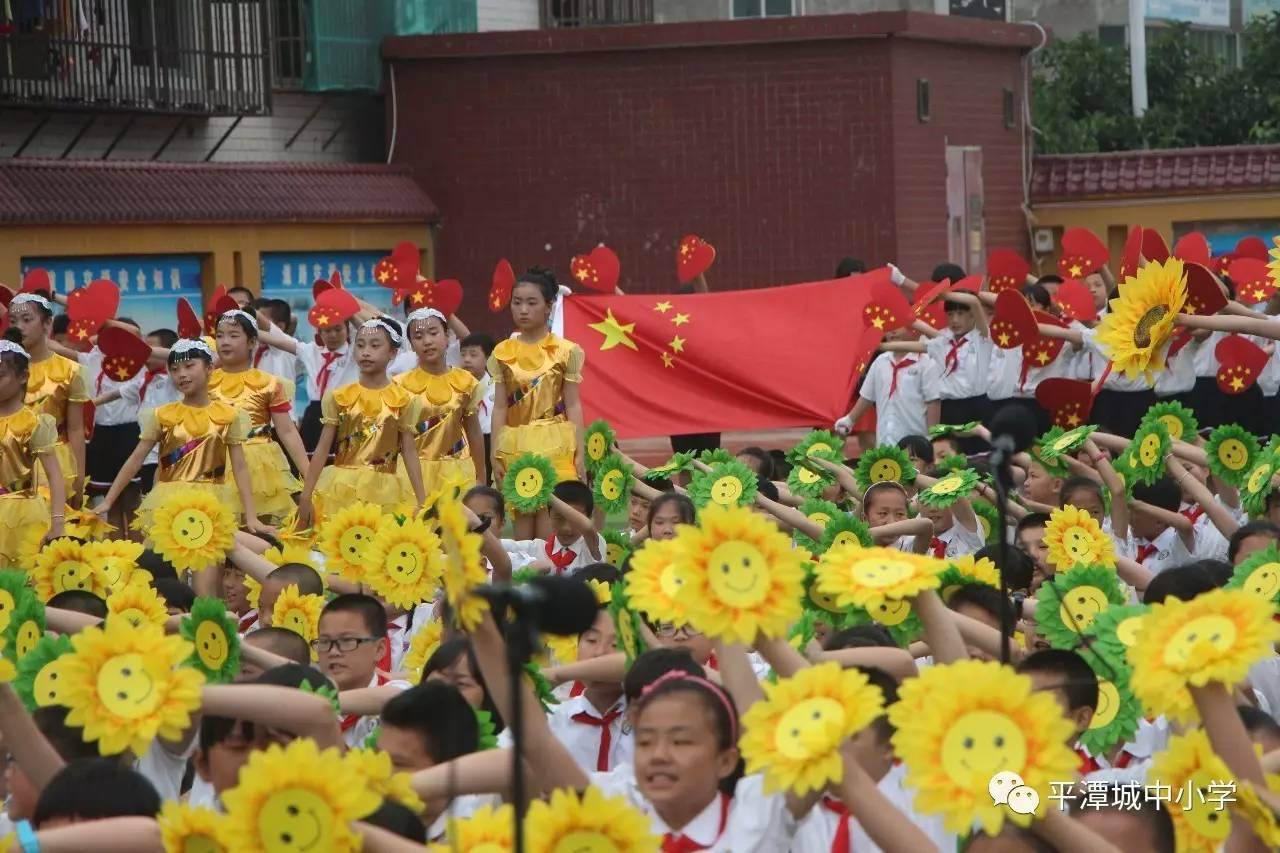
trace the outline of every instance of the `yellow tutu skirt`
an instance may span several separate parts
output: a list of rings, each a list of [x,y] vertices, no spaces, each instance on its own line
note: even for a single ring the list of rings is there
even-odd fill
[[[42,535],[48,530],[50,522],[49,506],[45,497],[38,495],[13,494],[0,496],[0,567],[30,568],[21,566],[20,559],[22,545],[36,530]]]
[[[76,461],[69,444],[62,440],[53,446],[63,476],[65,496],[68,501],[75,495],[77,482],[79,474]],[[35,465],[35,480],[38,490],[48,499],[48,479],[45,474],[43,466],[38,460]]]
[[[356,502],[365,502],[377,505],[385,512],[393,511],[403,503],[402,483],[395,473],[385,473],[365,468],[353,468],[330,465],[324,468],[317,483],[312,500],[317,523],[322,522],[327,511],[337,511]]]
[[[239,527],[243,510],[236,486],[231,482],[220,483],[172,481],[155,483],[152,489],[143,499],[137,513],[138,523],[144,532],[150,527],[152,514],[173,492],[192,489],[209,492],[220,502],[227,506],[233,513],[237,526]]]
[[[464,492],[476,484],[475,466],[470,456],[461,457],[447,457],[436,460],[419,459],[421,469],[425,495],[429,496],[448,480],[462,481]],[[417,503],[406,472],[403,456],[398,463],[396,476],[400,482],[402,491],[402,501],[406,503]]]
[[[512,461],[525,453],[534,453],[550,459],[560,481],[578,479],[575,467],[575,459],[577,448],[577,438],[573,424],[567,421],[538,421],[527,425],[502,428],[496,450],[497,464],[503,473]]]
[[[254,510],[259,517],[282,518],[294,510],[296,505],[293,495],[301,490],[302,484],[293,474],[283,449],[274,440],[245,442],[243,449],[254,501]],[[230,481],[234,483],[233,473]]]

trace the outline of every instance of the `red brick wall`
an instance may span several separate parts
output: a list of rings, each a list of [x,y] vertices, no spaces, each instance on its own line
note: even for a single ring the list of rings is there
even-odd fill
[[[988,155],[987,194],[1005,209],[988,230],[1012,240],[1019,181],[1002,161],[1017,165],[1018,133],[1002,130],[1000,81],[1017,79],[1020,50],[1015,46],[953,46],[898,37],[865,37],[872,24],[889,19],[915,27],[919,16],[897,14],[471,36],[452,39],[392,39],[383,50],[395,65],[399,109],[395,160],[413,165],[420,183],[442,212],[437,274],[462,279],[472,312],[480,311],[494,260],[505,255],[516,267],[549,264],[565,279],[570,257],[603,241],[619,252],[625,290],[661,291],[675,288],[674,250],[682,234],[695,231],[717,246],[719,258],[709,277],[713,288],[738,288],[827,278],[840,257],[851,253],[874,265],[897,258],[920,277],[946,256],[942,138],[1002,146]],[[915,126],[914,77],[932,78],[936,118],[930,125]],[[989,24],[960,35],[992,33]],[[995,26],[1006,43],[1012,27]]]

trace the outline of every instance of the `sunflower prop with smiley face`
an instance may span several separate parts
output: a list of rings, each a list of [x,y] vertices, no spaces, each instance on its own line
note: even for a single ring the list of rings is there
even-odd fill
[[[946,565],[943,561],[934,558],[883,547],[864,547],[855,543],[829,549],[817,563],[818,591],[835,597],[839,606],[855,606],[865,608],[875,616],[875,610],[883,603],[909,600],[923,590],[939,588],[939,577]]]
[[[210,492],[192,488],[177,488],[166,494],[166,500],[154,508],[147,534],[154,550],[178,570],[198,571],[222,563],[233,546],[236,523],[231,510]]]
[[[904,648],[914,642],[923,638],[924,632],[923,624],[916,612],[912,598],[895,600],[886,599],[868,608],[856,607],[847,608],[847,616],[842,628],[874,623],[884,628],[898,645]]]
[[[380,507],[371,503],[355,503],[335,512],[331,512],[318,529],[318,548],[325,559],[325,568],[348,580],[363,582],[368,553],[377,534],[382,515]]]
[[[427,845],[427,853],[453,853],[470,850],[495,853],[507,853],[514,849],[513,830],[514,820],[513,807],[507,803],[495,808],[488,805],[482,806],[465,819],[448,818],[445,842]]]
[[[651,833],[650,819],[624,798],[607,796],[596,787],[588,787],[582,795],[568,789],[554,790],[548,801],[536,800],[530,804],[526,826],[529,853],[558,853],[562,851],[615,851],[619,853],[649,853],[662,848],[661,840]]]
[[[994,562],[985,557],[977,558],[971,554],[947,560],[945,568],[939,577],[940,594],[946,602],[959,586],[969,584],[981,584],[999,589],[1000,585],[999,571]]]
[[[851,514],[839,512],[824,525],[822,537],[814,554],[819,555],[835,548],[853,544],[869,547],[874,546],[874,540],[866,523]]]
[[[1265,512],[1267,498],[1275,488],[1274,479],[1280,469],[1280,459],[1268,450],[1264,450],[1258,456],[1244,478],[1240,491],[1241,505],[1250,516],[1258,516]]]
[[[142,544],[127,540],[105,539],[85,543],[83,550],[87,561],[95,566],[108,595],[126,585],[135,584],[148,585],[152,576],[136,564],[144,551]]]
[[[60,693],[66,683],[56,663],[72,651],[71,635],[42,636],[32,650],[18,659],[17,675],[12,685],[28,710],[32,711],[36,708],[62,704]],[[6,651],[10,645],[6,642]]]
[[[297,584],[290,584],[284,588],[277,598],[272,613],[272,626],[289,630],[296,633],[309,643],[317,638],[320,615],[325,603],[323,596],[312,594],[301,594]]]
[[[1129,741],[1137,731],[1142,714],[1141,705],[1133,695],[1129,684],[1130,670],[1127,665],[1103,657],[1085,647],[1077,651],[1094,672],[1098,683],[1098,698],[1089,727],[1080,737],[1080,743],[1093,755],[1105,755],[1116,745]]]
[[[966,498],[978,487],[980,480],[979,474],[971,469],[965,468],[947,472],[931,485],[918,493],[917,498],[920,504],[938,509],[945,509]]]
[[[161,833],[161,840],[166,853],[198,853],[218,853],[227,849],[225,835],[225,817],[211,808],[194,806],[173,800],[165,800],[156,819]]]
[[[190,725],[192,713],[199,708],[204,677],[199,671],[182,666],[191,653],[191,644],[177,636],[166,636],[160,628],[148,624],[137,628],[123,620],[81,630],[72,637],[73,652],[56,661],[58,680],[66,683],[59,690],[59,702],[70,709],[66,723],[83,728],[84,740],[97,743],[101,755],[114,755],[129,749],[138,755],[144,754],[156,736],[176,741]]]
[[[634,610],[626,593],[626,583],[620,579],[612,585],[608,608],[616,629],[616,647],[625,654],[628,666],[641,654],[647,650],[641,629],[643,622],[639,614]]]
[[[1171,257],[1163,262],[1149,262],[1118,286],[1117,298],[1110,300],[1110,310],[1104,315],[1097,328],[1097,344],[1112,362],[1114,370],[1132,379],[1148,377],[1163,370],[1178,315],[1187,303],[1188,293],[1186,272],[1182,260]]]
[[[631,490],[631,469],[619,454],[610,453],[600,460],[593,473],[593,492],[595,505],[607,516],[619,514],[626,510]]]
[[[889,721],[897,728],[892,738],[895,754],[906,764],[906,783],[916,791],[914,807],[924,814],[942,814],[947,831],[965,834],[977,821],[988,834],[998,834],[1006,818],[1025,826],[1031,821],[1031,814],[1017,815],[1006,805],[997,805],[988,791],[993,776],[1003,771],[1013,772],[1028,786],[1040,793],[1040,806],[1034,813],[1043,815],[1051,783],[1074,780],[1079,758],[1066,745],[1074,729],[1051,694],[1034,690],[1031,680],[998,663],[966,660],[926,668],[916,677],[902,682],[898,702],[888,708]]]
[[[815,463],[815,458],[837,463],[842,462],[839,457],[820,454],[804,455],[788,456],[793,465],[788,473],[786,481],[789,490],[797,496],[807,498],[817,498],[831,485],[836,481],[833,473]]]
[[[916,480],[917,472],[904,450],[895,446],[881,445],[866,451],[860,457],[854,473],[858,488],[864,491],[876,482],[893,481],[908,486]]]
[[[443,569],[443,560],[440,540],[431,527],[423,520],[411,518],[401,520],[388,516],[384,518],[366,555],[366,581],[376,594],[389,603],[405,610],[411,610],[419,604],[432,599],[439,587]]]
[[[402,670],[413,675],[412,681],[416,683],[420,682],[425,664],[440,646],[443,640],[443,623],[436,619],[432,619],[415,632],[401,664]]]
[[[1280,604],[1280,548],[1273,544],[1252,554],[1236,567],[1231,578],[1225,586],[1230,589],[1242,589],[1261,598],[1274,606]]]
[[[616,434],[607,421],[601,419],[593,422],[585,428],[583,441],[584,447],[584,464],[588,471],[594,473],[599,466],[609,455],[613,453],[616,442]]]
[[[677,564],[679,546],[676,539],[664,540],[647,539],[632,556],[629,570],[623,578],[627,600],[634,609],[649,616],[652,620],[667,621],[677,625],[688,624],[687,610],[678,594],[684,583]]]
[[[1078,451],[1098,428],[1094,425],[1084,425],[1068,430],[1064,430],[1060,427],[1054,427],[1034,442],[1039,449],[1039,458],[1055,465],[1060,464],[1061,457],[1073,454]]]
[[[983,539],[986,544],[995,544],[999,529],[999,515],[997,510],[990,502],[976,498],[972,503],[972,508],[977,516]]]
[[[1096,565],[1112,568],[1117,564],[1113,540],[1102,529],[1096,520],[1087,512],[1068,504],[1052,512],[1045,526],[1044,541],[1048,549],[1047,560],[1059,571],[1066,571],[1080,565]]]
[[[20,598],[14,612],[14,617],[4,635],[5,641],[12,650],[14,661],[30,652],[45,633],[46,625],[46,609],[44,604],[32,595]]]
[[[343,759],[354,784],[371,791],[381,799],[396,802],[408,808],[415,814],[420,814],[425,810],[425,806],[412,787],[410,774],[396,771],[388,753],[374,748],[348,750]]]
[[[605,542],[605,562],[616,567],[622,566],[634,550],[630,536],[622,531],[611,529],[601,530],[601,536]]]
[[[785,637],[790,625],[801,615],[804,572],[800,556],[783,533],[754,511],[744,508],[727,509],[712,505],[701,514],[698,526],[681,526],[675,540],[674,572],[683,580],[674,594],[690,623],[698,632],[730,642],[753,642],[758,633],[771,638]]]
[[[190,613],[180,621],[180,635],[192,644],[193,651],[186,663],[204,674],[208,682],[216,684],[231,683],[240,670],[240,642],[237,620],[229,613],[222,599],[201,596],[196,598]]]
[[[1042,585],[1038,591],[1035,618],[1038,630],[1055,649],[1074,649],[1079,643],[1079,635],[1089,628],[1095,617],[1112,606],[1125,604],[1126,599],[1115,572],[1099,566],[1078,566],[1068,571],[1059,573]]]
[[[95,566],[89,561],[85,552],[85,544],[71,538],[60,538],[51,541],[38,550],[31,567],[31,579],[37,596],[44,602],[59,593],[72,590],[85,591],[99,595],[103,590],[103,583]]]
[[[692,466],[694,456],[693,452],[677,452],[668,461],[659,466],[649,469],[644,475],[645,480],[669,479],[674,475],[689,470]]]
[[[1156,421],[1162,423],[1171,440],[1193,441],[1200,427],[1193,411],[1178,401],[1163,401],[1150,406],[1142,419],[1142,425]]]
[[[1238,488],[1244,485],[1246,479],[1261,454],[1261,445],[1257,437],[1235,424],[1227,424],[1214,429],[1210,434],[1205,450],[1209,467],[1214,476],[1226,483]]]
[[[460,503],[455,500],[445,500],[437,505],[439,533],[444,555],[443,586],[446,600],[458,625],[468,632],[478,627],[489,607],[488,602],[472,592],[476,587],[486,582],[488,577],[480,552],[481,537],[470,531]]]
[[[800,504],[799,511],[820,528],[824,528],[834,518],[845,513],[833,502],[816,498],[811,498]],[[793,535],[793,540],[797,545],[815,554],[821,551],[819,543],[798,530]]]
[[[1149,611],[1149,604],[1126,604],[1110,607],[1096,616],[1085,633],[1088,648],[1114,666],[1129,669],[1129,650],[1136,645],[1139,631],[1142,626],[1142,619]]]
[[[106,602],[108,621],[114,619],[127,621],[136,628],[146,623],[163,627],[168,617],[167,604],[152,586],[126,585],[109,595]]]
[[[1162,421],[1152,421],[1140,426],[1126,450],[1127,463],[1131,474],[1126,479],[1151,485],[1159,481],[1166,473],[1165,459],[1171,448],[1171,441]]]
[[[743,463],[735,459],[711,465],[707,470],[698,470],[692,476],[687,494],[700,511],[712,505],[722,508],[750,506],[754,502],[758,487],[757,475]]]
[[[838,663],[825,663],[800,669],[794,676],[763,684],[765,700],[756,702],[742,716],[742,733],[739,742],[747,773],[763,773],[765,792],[787,790],[802,796],[810,791],[819,791],[844,777],[839,745],[883,714],[884,700],[880,689],[870,683],[865,675],[854,669],[842,669]]]
[[[15,615],[19,602],[29,598],[34,598],[34,593],[27,583],[26,575],[22,571],[4,569],[0,571],[0,634],[8,637],[12,634],[11,625],[16,632]]]
[[[1231,686],[1244,680],[1250,667],[1258,660],[1273,653],[1272,646],[1280,636],[1280,624],[1272,621],[1273,609],[1269,602],[1244,590],[1217,589],[1185,602],[1173,598],[1152,606],[1140,625],[1136,645],[1128,651],[1133,668],[1131,687],[1149,715],[1163,713],[1176,722],[1196,722],[1200,716],[1188,688],[1216,682]]]
[[[251,851],[320,850],[359,850],[359,836],[350,828],[353,822],[377,809],[380,802],[378,795],[363,786],[351,784],[349,768],[338,751],[332,748],[321,751],[311,739],[297,738],[286,747],[273,744],[267,750],[254,750],[241,772],[237,786],[221,794],[226,816],[226,833],[229,849]]]
[[[523,515],[535,514],[549,505],[557,478],[556,472],[550,461],[544,457],[534,453],[524,453],[511,462],[502,481],[502,492],[507,505],[516,512]]]

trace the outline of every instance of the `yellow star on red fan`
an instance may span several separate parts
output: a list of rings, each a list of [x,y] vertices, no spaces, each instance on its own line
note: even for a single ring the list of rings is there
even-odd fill
[[[589,279],[595,282],[596,278],[594,270],[587,265],[583,263],[574,274],[577,279],[581,282],[584,282]]]
[[[1074,263],[1068,268],[1072,278],[1078,279],[1082,275],[1083,270],[1079,263]]]
[[[601,333],[605,338],[600,347],[600,351],[607,351],[621,344],[630,349],[638,351],[638,347],[630,337],[630,333],[634,333],[635,323],[621,324],[613,314],[611,309],[607,309],[605,319],[587,327]]]

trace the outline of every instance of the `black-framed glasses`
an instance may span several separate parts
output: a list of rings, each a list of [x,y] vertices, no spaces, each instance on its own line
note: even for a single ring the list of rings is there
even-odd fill
[[[310,642],[310,647],[318,653],[330,652],[336,649],[342,652],[347,653],[355,651],[361,644],[375,642],[382,638],[378,637],[342,637],[338,638],[318,638]]]

